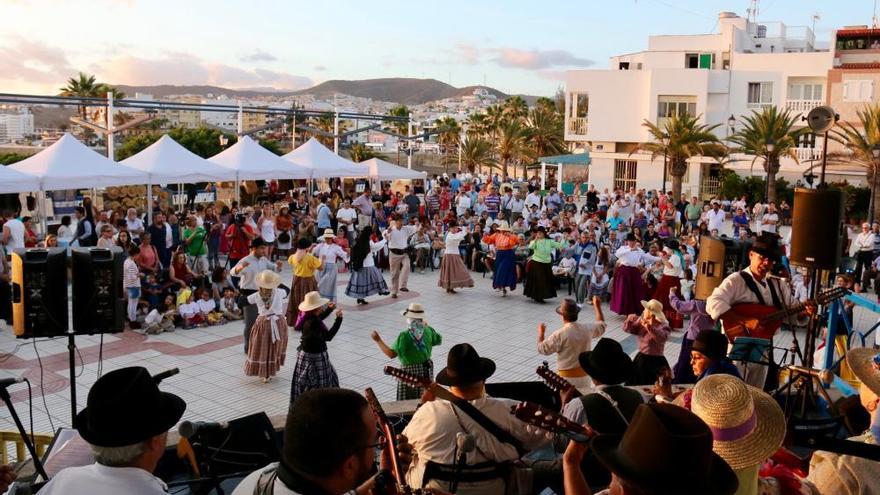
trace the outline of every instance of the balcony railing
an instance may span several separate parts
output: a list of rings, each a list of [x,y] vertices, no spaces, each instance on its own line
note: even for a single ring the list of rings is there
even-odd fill
[[[825,103],[821,100],[787,100],[786,104],[786,108],[792,112],[803,113],[805,114],[815,108],[823,105]]]
[[[794,149],[799,163],[816,160],[820,160],[822,156],[822,148],[801,148],[799,147]]]
[[[573,117],[569,117],[568,128],[568,133],[574,135],[580,135],[582,136],[587,134],[588,123],[588,119],[585,117],[581,117],[577,118]]]
[[[717,195],[721,185],[720,177],[716,176],[704,176],[701,183],[701,189],[700,193],[702,198],[707,199],[711,198]]]
[[[752,102],[748,102],[747,104],[747,108],[750,109],[758,109],[767,108],[773,106],[773,103],[764,103]]]

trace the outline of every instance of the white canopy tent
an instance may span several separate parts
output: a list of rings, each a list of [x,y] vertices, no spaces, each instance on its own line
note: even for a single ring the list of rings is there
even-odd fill
[[[343,178],[366,177],[364,169],[353,162],[337,155],[327,148],[313,137],[304,144],[282,157],[311,170],[311,179],[322,179],[339,177]]]
[[[211,162],[216,163],[234,171],[234,178],[236,182],[236,199],[240,193],[238,183],[242,180],[299,179],[310,179],[311,171],[297,162],[279,157],[265,148],[248,136],[243,136],[236,143],[220,153],[210,158]]]
[[[152,206],[153,196],[152,186],[156,184],[171,183],[186,183],[231,180],[236,174],[230,169],[200,157],[186,149],[166,134],[157,141],[142,151],[120,162],[120,164],[145,172],[148,176],[147,183],[147,204]],[[148,223],[152,223],[152,207],[147,207]]]
[[[367,167],[370,180],[389,181],[399,179],[405,179],[424,180],[426,177],[426,172],[420,172],[396,165],[376,158],[374,158],[358,163],[358,166]]]
[[[15,193],[39,191],[39,181],[36,177],[24,174],[16,171],[10,167],[6,166],[0,166],[0,193]]]

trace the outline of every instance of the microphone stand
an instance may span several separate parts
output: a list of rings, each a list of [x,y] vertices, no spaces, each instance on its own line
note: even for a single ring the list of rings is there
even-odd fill
[[[0,397],[5,403],[9,411],[23,441],[30,454],[37,473],[48,482],[49,478],[40,459],[37,454],[31,438],[26,431],[13,405],[10,394],[5,386],[0,386]]]
[[[453,472],[453,476],[448,488],[451,495],[456,495],[460,476],[466,461],[466,454],[463,450],[459,453],[458,445],[456,445],[456,449],[454,453],[455,462]]]

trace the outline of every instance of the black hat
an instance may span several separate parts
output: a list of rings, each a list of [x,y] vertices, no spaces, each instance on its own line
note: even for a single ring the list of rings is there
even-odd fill
[[[619,342],[609,338],[602,338],[596,344],[593,350],[581,353],[578,358],[580,366],[587,374],[603,384],[610,385],[622,383],[629,379],[632,372],[633,364],[632,360],[623,350]]]
[[[249,246],[253,249],[254,248],[261,247],[266,245],[266,243],[262,238],[258,237],[255,237],[251,242],[251,246]]]
[[[671,404],[641,404],[637,409],[628,427],[623,435],[602,434],[591,440],[591,449],[603,465],[629,485],[644,488],[650,488],[652,492],[686,494],[725,495],[734,493],[738,487],[738,479],[732,468],[719,456],[713,452],[713,436],[708,426],[698,417],[687,409]],[[682,466],[687,466],[687,474],[683,477]]]
[[[491,359],[480,357],[475,349],[470,344],[464,343],[453,346],[448,353],[447,366],[438,373],[436,379],[437,383],[446,386],[460,386],[473,384],[484,380],[494,374],[496,366]]]
[[[678,251],[680,250],[680,245],[678,241],[674,239],[669,239],[665,242],[665,246],[668,247],[673,250]]]
[[[774,261],[778,261],[781,256],[781,248],[779,245],[779,236],[773,233],[767,232],[762,232],[757,238],[750,247],[750,251],[753,251]]]
[[[692,347],[692,351],[696,351],[701,353],[711,360],[718,361],[726,357],[728,345],[728,338],[720,332],[712,329],[708,329],[700,332],[695,339]]]
[[[637,241],[637,239],[635,235],[631,232],[627,234],[625,238],[625,241],[629,242],[632,241]]]
[[[83,439],[90,444],[103,447],[118,447],[132,445],[166,432],[180,420],[186,408],[186,403],[176,395],[160,391],[156,382],[144,367],[128,367],[109,372],[98,379],[90,389],[87,401],[87,407],[77,414],[74,425]]]

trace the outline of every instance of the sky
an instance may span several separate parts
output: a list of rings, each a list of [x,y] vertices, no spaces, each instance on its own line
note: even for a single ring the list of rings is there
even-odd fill
[[[0,0],[0,93],[54,94],[78,70],[96,75],[99,81],[115,84],[140,85],[167,84],[206,84],[234,88],[302,89],[330,79],[364,79],[386,77],[434,78],[458,87],[485,84],[510,94],[552,95],[561,84],[565,70],[608,67],[609,56],[644,50],[650,34],[698,34],[716,32],[718,12],[731,11],[744,16],[751,1],[693,0],[464,0],[421,1],[373,0],[275,1],[263,0]],[[844,25],[870,24],[874,0],[760,0],[758,19],[810,26],[814,12],[821,16],[816,22],[817,39],[829,41],[832,30]]]

